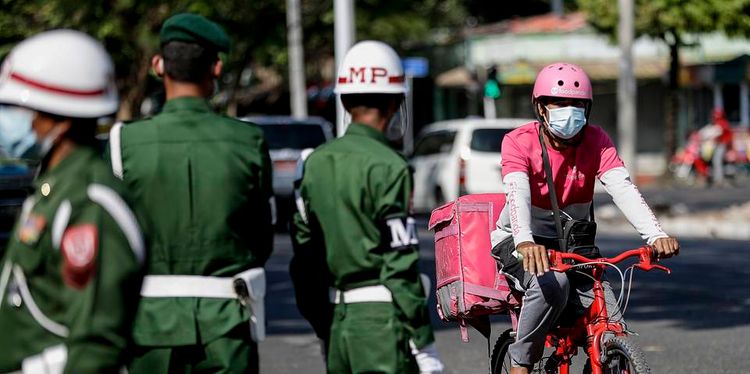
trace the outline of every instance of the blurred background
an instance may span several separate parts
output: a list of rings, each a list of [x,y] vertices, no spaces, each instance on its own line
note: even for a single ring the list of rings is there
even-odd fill
[[[333,89],[338,58],[356,41],[375,38],[391,44],[402,57],[410,87],[411,131],[399,147],[415,169],[415,208],[423,214],[461,194],[500,191],[500,142],[505,133],[533,118],[530,95],[538,69],[557,60],[579,64],[590,76],[594,86],[594,102],[590,122],[603,127],[610,134],[648,201],[654,207],[666,231],[683,239],[684,251],[673,267],[680,280],[652,276],[650,286],[634,292],[643,309],[633,308],[632,326],[645,332],[644,348],[655,372],[746,372],[747,344],[742,343],[750,333],[750,303],[746,289],[749,272],[742,265],[750,239],[750,135],[750,0],[536,0],[514,1],[464,0],[176,0],[168,1],[100,0],[2,0],[0,11],[0,60],[21,40],[43,30],[72,27],[100,39],[114,59],[122,102],[116,120],[138,119],[158,113],[165,99],[160,82],[150,70],[150,57],[158,51],[158,32],[163,21],[174,13],[186,11],[203,14],[223,25],[233,38],[232,52],[223,56],[225,72],[212,103],[219,112],[260,124],[270,142],[275,174],[274,189],[281,203],[280,232],[290,211],[294,165],[302,149],[313,148],[343,132]],[[322,371],[316,344],[307,325],[296,312],[286,271],[291,250],[288,235],[278,234],[274,254],[267,268],[272,284],[269,330],[271,338],[261,349],[263,372]],[[0,241],[7,236],[34,172],[4,159],[0,163]],[[597,217],[604,242],[619,250],[638,243],[638,236],[601,192],[596,196]],[[487,353],[482,341],[454,350],[459,335],[454,326],[437,322],[439,347],[446,353],[449,372],[464,372]],[[425,271],[434,272],[432,240],[422,216],[420,235]],[[725,146],[719,175],[713,169],[716,147]],[[705,264],[722,259],[718,272],[706,274]],[[112,121],[103,122],[102,134]]]
[[[412,76],[413,133],[435,121],[471,117],[525,118],[531,116],[530,93],[536,72],[549,62],[566,61],[580,65],[593,79],[595,98],[591,122],[603,126],[619,144],[617,88],[622,56],[618,41],[618,8],[616,0],[539,0],[517,1],[454,0],[336,0],[349,6],[349,44],[364,39],[379,39],[396,47]],[[209,1],[65,0],[27,1],[5,0],[0,13],[0,59],[21,39],[50,28],[72,28],[88,32],[103,42],[115,60],[122,101],[118,120],[138,119],[158,112],[164,99],[160,83],[150,71],[149,60],[158,49],[158,31],[164,19],[177,12],[190,11],[206,15],[223,25],[234,39],[232,52],[224,57],[226,70],[214,102],[216,108],[232,116],[292,114],[294,98],[303,95],[304,115],[319,116],[335,124],[336,107],[332,89],[336,66],[334,37],[335,9],[333,0],[314,1],[306,0]],[[750,121],[748,80],[750,61],[750,8],[749,1],[695,0],[633,0],[632,73],[636,82],[635,149],[639,157],[632,161],[643,179],[664,174],[678,149],[687,143],[691,132],[711,122],[713,109],[721,108],[730,124],[740,129],[736,150],[746,158],[746,129]],[[413,150],[414,140],[404,145],[408,154]],[[290,90],[290,78],[301,82]]]

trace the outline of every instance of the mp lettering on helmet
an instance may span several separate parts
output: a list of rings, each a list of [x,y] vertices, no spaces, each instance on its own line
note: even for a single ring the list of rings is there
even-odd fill
[[[348,77],[338,77],[338,84],[365,83],[375,84],[384,80],[388,83],[401,83],[405,81],[404,75],[396,76],[389,76],[388,69],[381,67],[349,67]]]
[[[386,221],[388,228],[388,233],[390,236],[390,247],[393,249],[400,249],[409,246],[418,244],[418,240],[416,231],[415,220],[409,216],[405,218],[393,218]]]
[[[348,81],[345,82],[350,83],[357,81],[355,80],[359,79],[360,84],[365,82],[365,67],[356,68],[352,67],[351,69],[350,67],[350,73]]]
[[[376,78],[383,78],[388,76],[388,71],[384,68],[376,67],[372,67],[371,70],[372,71],[370,83],[374,83],[376,82]]]

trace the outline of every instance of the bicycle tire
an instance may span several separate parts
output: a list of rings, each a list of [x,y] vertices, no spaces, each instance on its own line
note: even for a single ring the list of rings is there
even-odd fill
[[[607,374],[620,374],[624,373],[631,374],[650,374],[651,370],[646,362],[645,357],[641,349],[635,342],[628,338],[618,336],[606,340],[603,345],[604,357],[604,362],[602,362],[602,373]],[[583,372],[586,373],[591,373],[590,367],[586,367]],[[587,361],[587,366],[591,364]]]
[[[490,374],[506,374],[510,373],[511,363],[508,351],[509,345],[513,343],[515,339],[511,334],[514,330],[510,329],[504,331],[496,341],[493,348],[490,363]]]

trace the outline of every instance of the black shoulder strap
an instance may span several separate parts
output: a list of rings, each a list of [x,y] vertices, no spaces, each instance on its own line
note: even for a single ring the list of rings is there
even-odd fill
[[[558,250],[565,252],[567,251],[567,244],[563,236],[563,231],[560,212],[553,180],[551,167],[547,150],[543,137],[542,129],[540,124],[539,130],[539,139],[542,151],[542,155],[548,189],[556,228],[559,246]]]

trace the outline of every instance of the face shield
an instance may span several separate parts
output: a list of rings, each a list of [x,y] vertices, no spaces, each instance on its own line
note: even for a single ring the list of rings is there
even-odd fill
[[[390,119],[385,129],[384,134],[389,141],[396,142],[401,141],[406,134],[410,126],[410,116],[408,112],[408,107],[406,103],[405,97],[402,97],[397,110]]]
[[[390,115],[387,123],[383,131],[385,137],[392,143],[398,143],[403,139],[409,128],[410,124],[410,118],[404,94],[362,94],[340,95],[342,103],[347,102],[350,107],[364,106],[372,108],[380,108],[382,114]],[[347,109],[344,114],[344,123],[349,124],[353,122],[352,114]],[[389,111],[384,114],[383,111]]]

